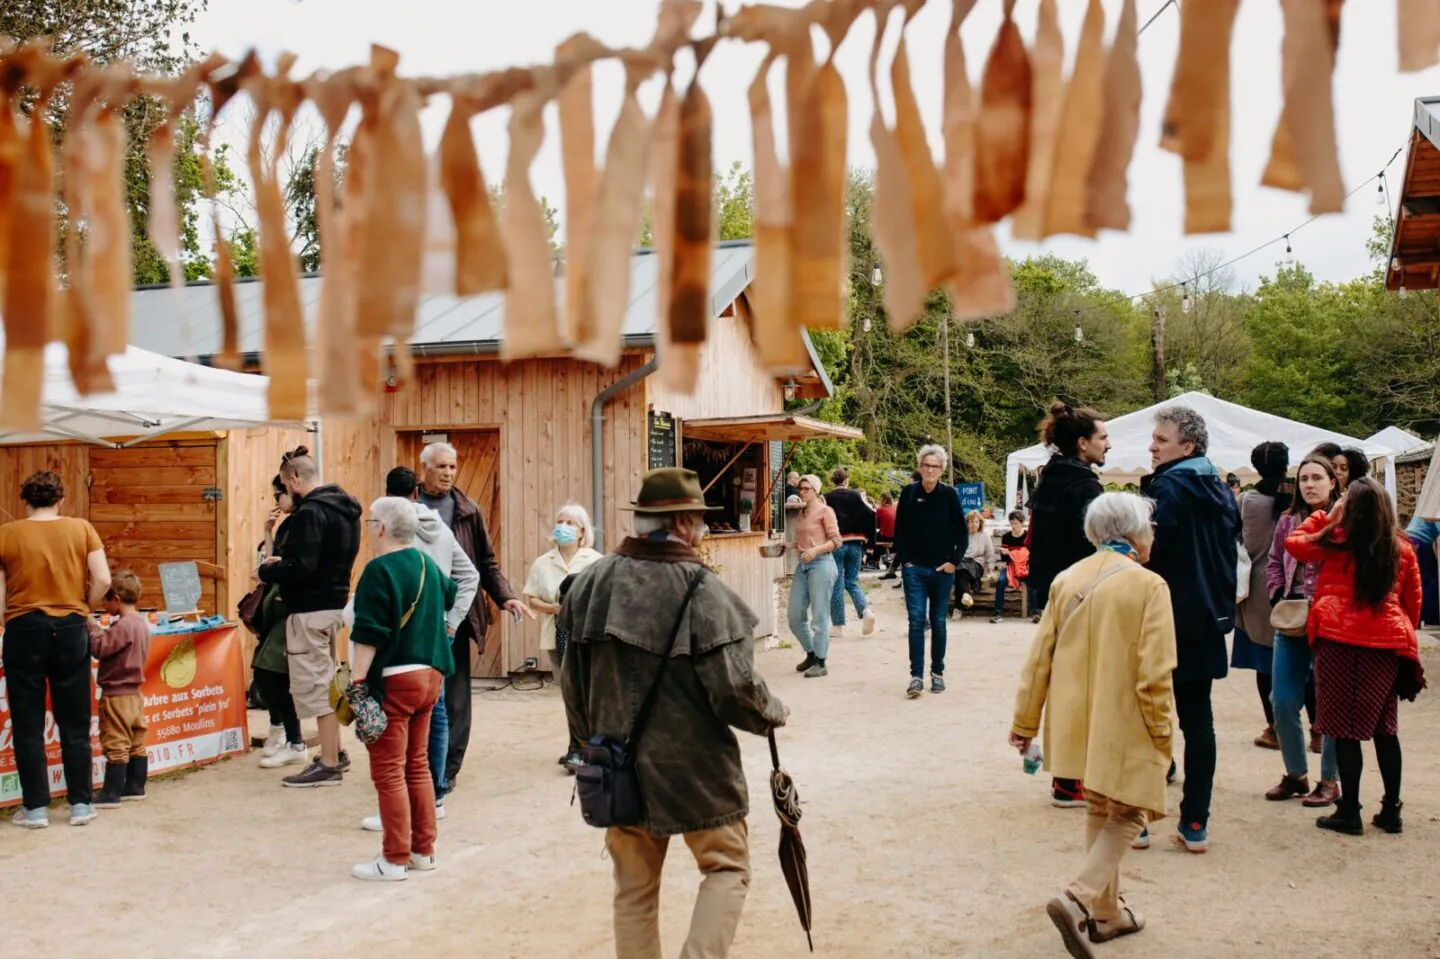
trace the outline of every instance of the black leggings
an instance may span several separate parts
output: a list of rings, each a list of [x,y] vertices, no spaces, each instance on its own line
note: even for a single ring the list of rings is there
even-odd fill
[[[1271,699],[1272,685],[1272,674],[1257,671],[1256,675],[1257,679],[1256,685],[1261,699],[1267,726],[1274,728],[1274,711]]]
[[[1359,809],[1359,784],[1363,767],[1361,742],[1357,740],[1336,738],[1335,745],[1341,785],[1341,802],[1344,807]],[[1402,753],[1398,736],[1376,735],[1374,739],[1375,750],[1384,788],[1384,800],[1389,803],[1399,802],[1400,796],[1402,761]]]
[[[293,744],[303,743],[299,719],[290,693],[288,675],[258,668],[254,672],[254,683],[269,712],[270,726],[284,726],[287,742]]]

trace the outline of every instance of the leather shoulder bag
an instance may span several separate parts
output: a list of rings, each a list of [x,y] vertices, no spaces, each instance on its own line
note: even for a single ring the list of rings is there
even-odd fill
[[[587,824],[599,828],[641,825],[644,820],[644,806],[636,763],[637,749],[655,702],[690,601],[706,574],[703,567],[690,583],[654,679],[624,741],[601,733],[593,736],[581,749],[582,764],[576,772],[576,793],[579,799],[582,817]]]

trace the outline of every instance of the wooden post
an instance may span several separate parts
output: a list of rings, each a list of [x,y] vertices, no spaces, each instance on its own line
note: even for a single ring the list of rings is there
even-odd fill
[[[1159,403],[1166,399],[1165,369],[1164,362],[1164,338],[1165,316],[1163,307],[1156,307],[1153,312],[1152,331],[1152,388],[1154,400]]]

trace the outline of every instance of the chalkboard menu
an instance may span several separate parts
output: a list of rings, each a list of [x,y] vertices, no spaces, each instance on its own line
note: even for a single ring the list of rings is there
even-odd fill
[[[158,568],[166,610],[173,613],[190,612],[198,611],[202,591],[196,562],[161,563]]]
[[[664,412],[650,411],[648,415],[648,469],[654,469],[678,466],[677,453],[677,433],[675,419],[671,414]]]

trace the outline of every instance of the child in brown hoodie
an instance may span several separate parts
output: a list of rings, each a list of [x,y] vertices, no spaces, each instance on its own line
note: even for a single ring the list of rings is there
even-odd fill
[[[118,807],[122,801],[144,800],[148,768],[145,738],[147,729],[141,685],[150,643],[149,625],[135,610],[142,590],[137,576],[128,569],[113,573],[111,588],[106,596],[106,610],[116,618],[107,630],[96,632],[92,637],[92,653],[99,661],[97,680],[103,695],[99,707],[99,740],[106,759],[104,785],[94,800],[97,807]]]

